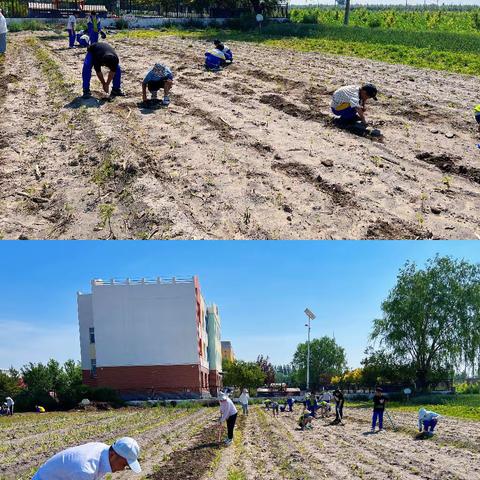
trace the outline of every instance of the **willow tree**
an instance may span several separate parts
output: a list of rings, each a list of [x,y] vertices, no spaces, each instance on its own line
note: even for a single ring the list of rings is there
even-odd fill
[[[427,262],[424,269],[420,269],[412,262],[407,262],[398,275],[397,282],[382,305],[383,317],[374,321],[371,339],[379,344],[400,361],[410,363],[415,368],[417,388],[421,390],[427,389],[433,377],[434,372],[440,370],[444,371],[462,367],[466,361],[474,363],[479,358],[480,348],[480,265],[447,257],[437,256]]]

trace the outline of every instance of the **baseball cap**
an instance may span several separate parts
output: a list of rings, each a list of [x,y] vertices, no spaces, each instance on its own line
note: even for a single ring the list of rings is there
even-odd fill
[[[368,95],[369,97],[375,99],[373,100],[377,100],[377,95],[378,91],[375,85],[371,84],[372,83],[368,83],[364,85],[363,84],[362,88]]]
[[[220,393],[219,398],[220,401],[224,401],[228,399],[228,395],[224,393]]]
[[[120,456],[124,458],[127,462],[132,471],[136,473],[141,473],[141,468],[138,459],[140,448],[137,442],[133,438],[127,437],[122,437],[115,442],[112,446],[113,450]]]

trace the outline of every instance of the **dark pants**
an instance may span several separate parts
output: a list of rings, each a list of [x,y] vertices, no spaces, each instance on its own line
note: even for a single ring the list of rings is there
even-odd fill
[[[341,403],[336,404],[336,419],[337,421],[341,421],[343,418],[343,402]]]
[[[88,32],[90,38],[90,42],[91,44],[96,43],[98,43],[99,37],[99,32],[95,32],[92,30]]]
[[[6,408],[8,408],[8,412],[7,415],[13,415],[13,411],[14,407],[13,405],[8,407]]]
[[[74,47],[75,43],[76,36],[74,30],[69,29],[68,31],[67,29],[69,36],[69,46],[70,48]]]
[[[292,412],[293,410],[293,404],[288,404],[289,412]]]
[[[424,430],[427,432],[433,432],[437,424],[437,420],[435,419],[431,419],[433,420],[427,420],[423,421]]]
[[[150,81],[147,83],[147,87],[150,92],[157,92],[165,87],[165,81],[163,78],[162,80],[154,81]]]
[[[227,425],[228,439],[232,440],[233,438],[233,434],[236,421],[237,417],[237,414],[235,414],[226,419]]]
[[[341,110],[337,110],[332,107],[332,112],[343,120],[347,121],[352,120],[358,118],[357,110],[355,108],[351,107]]]
[[[383,428],[383,419],[384,411],[382,410],[375,410],[373,411],[372,426],[372,430],[375,429],[376,423],[377,423],[377,419],[378,417],[378,421],[379,429],[382,430]]]
[[[93,58],[92,53],[88,52],[85,59],[82,72],[83,86],[83,91],[90,91],[90,82],[92,73],[93,63]],[[121,86],[121,70],[118,64],[116,71],[112,84],[113,88],[120,90]]]

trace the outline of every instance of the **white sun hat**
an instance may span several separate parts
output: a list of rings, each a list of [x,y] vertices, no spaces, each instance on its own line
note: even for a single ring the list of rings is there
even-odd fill
[[[113,450],[120,456],[124,458],[127,462],[132,471],[136,473],[141,473],[141,468],[138,459],[140,448],[137,442],[133,438],[127,437],[122,437],[115,442],[112,446]]]

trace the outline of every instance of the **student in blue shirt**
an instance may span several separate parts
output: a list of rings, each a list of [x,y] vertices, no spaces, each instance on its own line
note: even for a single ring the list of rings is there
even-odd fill
[[[90,44],[90,39],[87,33],[83,30],[82,30],[76,34],[76,40],[80,47],[85,48],[87,48]]]
[[[124,437],[119,439],[111,446],[98,442],[93,442],[78,446],[69,448],[58,453],[52,457],[42,465],[31,480],[99,480],[103,478],[108,474],[125,470],[128,467],[136,473],[141,473],[141,468],[138,461],[140,449],[137,442],[132,438],[128,437]]]
[[[99,35],[102,35],[102,38],[105,38],[102,29],[101,20],[97,16],[96,12],[92,12],[88,19],[87,25],[88,33],[90,40],[90,44],[97,43],[99,39]]]
[[[170,104],[169,92],[173,85],[173,73],[169,68],[161,63],[156,63],[152,69],[146,75],[142,83],[142,90],[143,102],[147,102],[147,87],[151,94],[151,98],[153,101],[157,100],[157,93],[162,87],[164,91],[164,96],[162,104],[166,106]]]

